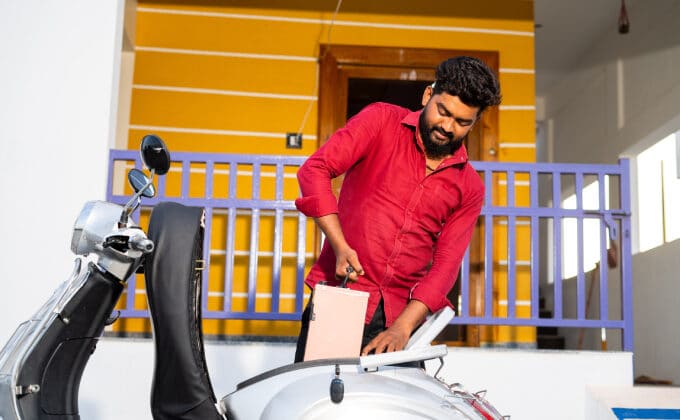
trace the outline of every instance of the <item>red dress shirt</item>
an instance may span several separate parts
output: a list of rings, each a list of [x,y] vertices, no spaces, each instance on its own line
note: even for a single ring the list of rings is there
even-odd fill
[[[456,280],[462,258],[470,240],[484,197],[484,186],[479,176],[469,163],[465,148],[461,147],[432,173],[426,176],[426,160],[418,131],[418,122],[421,111],[413,112],[401,107],[384,103],[377,103],[368,106],[330,137],[328,141],[306,161],[297,174],[302,194],[296,201],[296,207],[307,216],[318,217],[337,212],[346,241],[357,253],[365,273],[357,282],[348,284],[351,289],[370,292],[366,320],[368,324],[382,296],[387,328],[404,309],[410,299],[421,301],[433,312],[451,305],[446,296]],[[306,278],[306,284],[312,288],[320,281],[337,284],[335,276],[336,256],[326,240],[319,257]],[[331,179],[344,173],[345,177],[337,201],[332,192]]]

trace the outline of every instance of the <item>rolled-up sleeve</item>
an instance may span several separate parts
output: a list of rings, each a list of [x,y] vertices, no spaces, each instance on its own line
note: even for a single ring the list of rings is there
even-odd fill
[[[460,207],[455,210],[445,223],[437,242],[431,268],[425,277],[411,288],[410,299],[419,301],[425,304],[432,313],[446,306],[452,306],[447,297],[456,280],[463,257],[470,242],[475,225],[482,208],[484,196],[484,187],[475,172],[477,178],[472,189],[468,193]]]
[[[371,146],[372,141],[376,138],[377,130],[383,117],[383,104],[378,103],[367,106],[358,114],[348,121],[344,127],[335,132],[321,148],[307,159],[298,171],[297,176],[302,196],[295,201],[296,208],[308,217],[319,217],[338,212],[337,199],[333,193],[331,180],[344,173],[353,165],[360,160]]]
[[[329,187],[326,192],[323,185],[317,184],[326,184],[323,173],[316,174],[316,172],[308,167],[303,166],[297,174],[298,180],[302,191],[302,197],[296,199],[295,204],[297,209],[308,217],[319,217],[338,212],[337,200],[330,187],[330,177],[327,182]],[[304,191],[308,191],[306,195]]]

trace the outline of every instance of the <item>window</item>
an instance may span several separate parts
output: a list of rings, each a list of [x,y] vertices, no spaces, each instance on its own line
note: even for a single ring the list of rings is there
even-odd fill
[[[637,196],[638,246],[639,251],[643,252],[680,238],[680,221],[677,216],[680,212],[680,179],[678,179],[676,145],[677,133],[673,133],[642,152],[636,157],[637,170],[636,179],[638,192]]]

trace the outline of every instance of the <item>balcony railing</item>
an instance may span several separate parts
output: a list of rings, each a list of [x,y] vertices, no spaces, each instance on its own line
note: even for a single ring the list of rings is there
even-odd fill
[[[466,254],[460,274],[460,295],[454,324],[618,329],[622,332],[623,350],[633,350],[629,174],[628,160],[613,165],[473,162],[485,184],[486,196],[477,230],[478,236]],[[313,261],[317,247],[312,222],[295,210],[294,201],[298,194],[295,174],[305,157],[195,153],[172,153],[173,164],[169,175],[157,179],[158,196],[144,202],[147,209],[160,201],[172,201],[206,208],[205,262],[203,300],[203,316],[210,319],[299,320],[304,304],[304,273]],[[110,154],[107,201],[124,204],[130,196],[122,181],[128,168],[142,167],[138,152],[113,150]],[[598,242],[599,261],[616,260],[618,270],[612,274],[606,263],[597,264],[592,271],[586,264],[588,233],[595,229]],[[121,317],[147,317],[147,310],[135,308],[135,293],[128,293]],[[552,317],[542,317],[539,312],[540,288],[552,298]],[[586,278],[588,274],[599,279],[597,302],[590,302]],[[575,255],[573,278],[564,279],[566,250]],[[594,185],[597,191],[595,205],[584,200],[584,190]],[[133,277],[128,284],[128,290],[139,290]],[[576,204],[564,205],[564,199],[572,194]],[[563,292],[568,288],[576,289],[572,299]],[[564,241],[565,232],[576,239],[570,244]]]

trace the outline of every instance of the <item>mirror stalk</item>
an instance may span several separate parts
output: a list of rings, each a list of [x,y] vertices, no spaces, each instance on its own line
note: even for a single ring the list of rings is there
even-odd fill
[[[139,204],[141,196],[146,189],[152,184],[154,177],[155,170],[151,168],[149,182],[145,185],[131,197],[131,198],[125,205],[121,213],[121,216],[118,225],[121,228],[127,225],[129,215],[136,209]],[[137,201],[137,205],[133,204]]]

